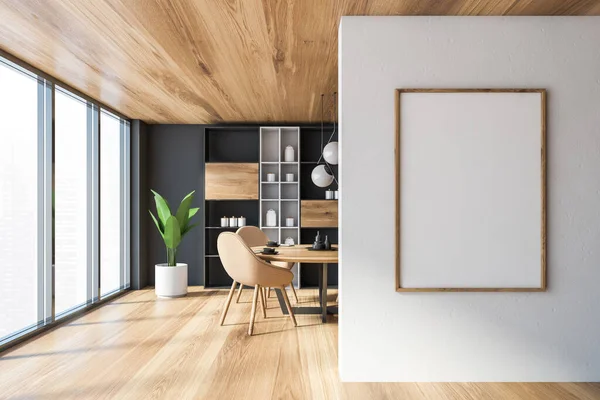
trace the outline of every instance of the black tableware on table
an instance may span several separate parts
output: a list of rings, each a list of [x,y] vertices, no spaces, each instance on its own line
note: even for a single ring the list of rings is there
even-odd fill
[[[268,241],[266,245],[266,246],[271,247],[277,247],[280,245],[275,241]]]
[[[264,248],[263,249],[263,254],[274,254],[275,252],[274,248],[270,247],[266,247]]]

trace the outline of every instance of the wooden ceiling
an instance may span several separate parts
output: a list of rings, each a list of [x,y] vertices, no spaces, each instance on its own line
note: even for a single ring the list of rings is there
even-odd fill
[[[273,122],[320,121],[320,94],[337,91],[337,33],[340,16],[347,15],[600,15],[600,0],[0,0],[0,48],[131,118],[163,123]]]

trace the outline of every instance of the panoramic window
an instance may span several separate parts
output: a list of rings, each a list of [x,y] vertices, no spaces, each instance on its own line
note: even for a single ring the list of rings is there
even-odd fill
[[[0,348],[18,338],[129,287],[129,142],[130,126],[128,121],[104,109],[98,104],[24,68],[0,57],[0,205]]]

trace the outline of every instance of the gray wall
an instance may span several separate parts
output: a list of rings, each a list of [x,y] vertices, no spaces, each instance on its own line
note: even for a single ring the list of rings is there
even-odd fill
[[[600,381],[600,290],[600,178],[600,17],[342,17],[339,42],[341,226],[339,368],[343,381]],[[395,293],[395,253],[394,138],[395,127],[394,92],[395,88],[546,88],[548,92],[547,171],[548,229],[547,233],[548,291],[540,293]],[[364,241],[374,231],[379,240]]]
[[[145,194],[148,207],[141,211],[140,218],[147,221],[147,242],[141,244],[141,251],[145,250],[146,256],[145,264],[147,269],[147,285],[154,285],[154,264],[166,262],[166,254],[163,241],[151,220],[147,210],[155,211],[154,201],[150,189],[155,190],[163,196],[175,210],[184,196],[192,190],[196,190],[193,207],[201,207],[200,211],[195,218],[197,222],[202,222],[204,211],[204,128],[200,125],[146,125],[147,150],[146,169],[147,187]],[[193,285],[204,285],[203,249],[204,237],[204,228],[201,224],[187,234],[178,250],[178,262],[184,262],[189,265],[188,276],[188,284]]]

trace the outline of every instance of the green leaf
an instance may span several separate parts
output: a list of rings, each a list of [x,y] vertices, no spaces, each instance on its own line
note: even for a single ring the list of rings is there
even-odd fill
[[[149,209],[149,212],[160,234],[163,238],[164,240],[164,227],[161,222],[159,222],[151,211]]]
[[[188,219],[189,221],[199,210],[199,208],[193,208],[189,210]]]
[[[156,196],[158,196],[162,198],[162,196],[157,192],[151,189],[151,192]],[[163,198],[164,202],[166,203],[170,210],[171,207],[168,201],[166,200],[168,199]]]
[[[185,196],[182,200],[178,209],[176,213],[176,217],[178,221],[180,227],[186,227],[189,217],[188,216],[190,210],[191,204],[194,198],[195,190]]]
[[[199,223],[195,223],[197,224],[189,225],[187,226],[182,229],[181,237],[183,238],[192,228],[199,225]]]
[[[163,225],[166,226],[166,221],[171,215],[171,211],[168,204],[164,198],[159,194],[153,190],[151,190],[154,195],[156,206],[158,216]]]
[[[164,237],[164,241],[167,248],[172,249],[176,249],[181,241],[181,232],[179,224],[177,218],[171,215],[167,220],[165,224]]]
[[[194,208],[189,210],[188,218],[186,224],[182,229],[182,235],[183,237],[183,233],[189,231],[190,229],[199,224],[195,224],[189,227],[191,219],[199,210],[199,208]]]

